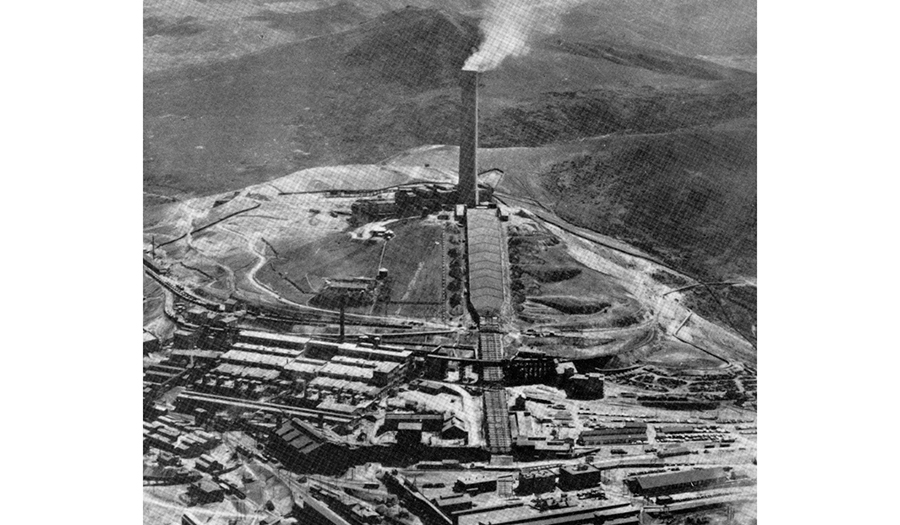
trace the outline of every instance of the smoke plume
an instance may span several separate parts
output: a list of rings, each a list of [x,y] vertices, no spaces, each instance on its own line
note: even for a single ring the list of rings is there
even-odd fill
[[[508,57],[518,57],[527,54],[530,50],[529,41],[536,34],[553,32],[561,15],[570,7],[584,2],[585,0],[489,0],[480,26],[485,38],[475,53],[468,58],[463,67],[464,70],[486,71],[496,68]]]

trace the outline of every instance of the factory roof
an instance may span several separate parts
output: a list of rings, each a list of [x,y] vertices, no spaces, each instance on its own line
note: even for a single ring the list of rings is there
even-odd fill
[[[279,372],[276,370],[245,366],[228,363],[222,363],[212,370],[212,372],[244,378],[258,379],[263,380],[271,380],[279,377]]]
[[[329,399],[323,401],[316,406],[316,409],[321,410],[328,410],[348,414],[355,414],[359,409],[357,406],[344,403],[339,403]]]
[[[195,357],[201,359],[215,359],[222,355],[223,353],[211,350],[191,349],[175,349],[169,354],[173,357]]]
[[[423,427],[421,421],[405,421],[398,424],[398,431],[422,431]]]
[[[492,210],[473,209],[468,212],[467,231],[469,251],[468,256],[470,292],[470,300],[474,308],[481,314],[499,312],[503,301],[504,289],[502,271],[502,258],[501,235],[499,224]]]
[[[222,355],[221,359],[227,361],[233,361],[277,368],[283,368],[294,358],[239,350],[230,350]]]
[[[686,471],[682,471],[656,475],[642,476],[636,478],[637,485],[643,490],[662,488],[670,486],[676,486],[720,479],[726,476],[725,472],[720,468],[709,468]]]
[[[337,363],[353,365],[363,368],[368,368],[373,369],[379,372],[388,373],[396,369],[402,365],[398,362],[386,361],[379,361],[343,355],[337,355],[330,361],[333,363]]]
[[[233,345],[233,349],[242,350],[264,354],[269,354],[290,357],[295,357],[302,354],[302,350],[281,348],[258,344],[243,342],[238,342]]]
[[[344,377],[348,377],[367,380],[371,380],[373,376],[373,370],[369,368],[365,368],[337,363],[329,362],[319,370],[318,374],[327,375],[334,375]]]
[[[316,374],[327,362],[316,363],[312,363],[304,361],[294,361],[285,366],[285,371],[296,372],[302,374]]]
[[[277,333],[252,330],[239,330],[239,337],[248,337],[260,339],[266,339],[274,341],[297,343],[298,344],[306,344],[310,342],[311,338],[304,336],[289,334]]]
[[[443,423],[444,417],[442,414],[416,413],[389,412],[385,414],[385,420],[399,420],[418,421],[430,419],[440,419]]]
[[[309,386],[313,388],[340,390],[341,391],[349,391],[371,396],[375,395],[380,389],[361,382],[318,376],[310,381]]]
[[[470,506],[474,504],[472,497],[468,494],[463,493],[461,494],[447,494],[441,495],[431,500],[439,507],[443,507],[454,508],[460,505],[466,505]]]

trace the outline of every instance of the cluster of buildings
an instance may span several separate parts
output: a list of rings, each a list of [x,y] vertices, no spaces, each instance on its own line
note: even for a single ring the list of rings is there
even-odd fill
[[[144,421],[143,426],[143,441],[145,453],[151,449],[156,449],[169,454],[184,458],[195,458],[219,445],[221,441],[213,434],[196,427],[177,420],[168,416],[162,416],[151,422]]]
[[[387,219],[417,216],[454,208],[459,201],[458,193],[456,185],[436,183],[421,183],[401,186],[392,191],[369,195],[359,199],[351,204],[352,221],[357,224]],[[494,188],[486,184],[479,184],[479,190],[485,199],[490,199]]]
[[[403,446],[419,446],[422,442],[423,433],[431,433],[445,440],[460,440],[467,443],[469,432],[467,424],[460,418],[449,412],[441,414],[426,413],[387,412],[379,432],[395,431],[397,443]]]
[[[412,352],[387,345],[374,346],[318,340],[303,336],[251,330],[238,330],[227,351],[217,352],[210,350],[173,350],[173,358],[194,360],[207,365],[206,371],[194,382],[194,389],[199,392],[253,400],[277,394],[284,404],[343,413],[350,415],[357,414],[379,397],[384,390],[406,378],[412,364]]]

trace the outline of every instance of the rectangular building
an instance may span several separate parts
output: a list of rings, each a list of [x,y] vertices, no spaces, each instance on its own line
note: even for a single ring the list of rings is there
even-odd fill
[[[519,484],[516,491],[522,494],[537,494],[554,491],[556,485],[557,472],[549,468],[536,468],[521,471],[519,477]]]
[[[580,465],[568,465],[560,468],[559,483],[560,489],[565,491],[586,489],[600,485],[602,474],[600,470],[588,464]]]
[[[421,423],[423,431],[430,432],[441,432],[444,422],[444,416],[441,414],[404,413],[391,412],[385,415],[384,422],[380,430],[383,431],[393,431],[398,430],[400,423]]]
[[[728,474],[722,468],[709,468],[686,471],[636,477],[630,484],[632,491],[639,495],[651,496],[698,490],[719,484],[728,479]]]
[[[470,494],[476,494],[496,491],[497,487],[497,477],[487,476],[471,476],[463,478],[457,479],[454,488],[455,491]]]

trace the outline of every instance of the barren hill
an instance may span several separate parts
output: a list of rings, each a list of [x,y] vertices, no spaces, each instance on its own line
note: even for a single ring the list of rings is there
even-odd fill
[[[514,197],[535,199],[571,223],[617,238],[702,279],[754,278],[755,272],[755,74],[722,65],[730,57],[755,56],[755,8],[751,1],[585,2],[562,17],[553,34],[540,35],[526,56],[512,58],[481,78],[481,167],[503,169],[500,191]],[[456,170],[455,147],[458,134],[458,94],[455,74],[478,39],[479,2],[389,2],[321,2],[314,8],[299,2],[257,3],[238,1],[203,4],[190,19],[180,4],[161,0],[148,3],[146,47],[154,58],[161,42],[186,67],[149,68],[145,78],[144,181],[147,207],[172,200],[234,191],[308,168],[375,163],[440,168],[444,177]],[[239,41],[206,40],[239,23],[260,29],[265,45]],[[196,54],[203,41],[225,54]],[[714,64],[698,55],[719,56]]]

